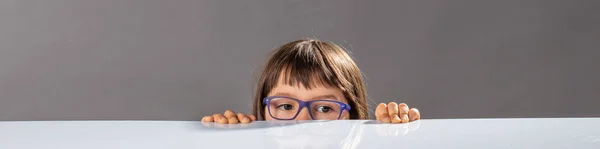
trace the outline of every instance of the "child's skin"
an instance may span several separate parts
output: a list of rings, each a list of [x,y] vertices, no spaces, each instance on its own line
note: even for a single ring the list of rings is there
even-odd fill
[[[274,120],[266,110],[262,110],[264,114],[259,109],[266,109],[267,105],[263,106],[260,104],[261,98],[272,96],[284,96],[297,99],[303,101],[324,100],[333,100],[358,107],[351,107],[353,111],[363,116],[356,116],[352,119],[367,119],[367,115],[365,93],[359,69],[354,62],[342,48],[334,44],[310,39],[308,40],[299,40],[288,43],[277,49],[275,53],[271,58],[262,75],[262,84],[273,84],[273,88],[267,88],[259,83],[258,92],[260,96],[255,101],[254,113],[268,121]],[[420,112],[415,108],[410,108],[404,103],[389,102],[388,104],[382,103],[378,105],[375,112],[376,120],[385,123],[405,123],[414,121],[420,119]],[[249,115],[241,113],[236,113],[231,110],[227,110],[222,114],[214,114],[211,116],[206,116],[202,118],[202,122],[215,122],[223,124],[250,123],[258,118],[254,115]],[[293,120],[313,120],[306,108],[302,108],[298,114]],[[294,84],[286,83],[291,80],[284,80],[293,75],[308,80]],[[348,110],[343,110],[339,119],[343,120],[350,119],[350,114]],[[270,78],[276,79],[269,82]],[[344,91],[340,87],[348,89]],[[356,96],[344,96],[351,94]],[[348,81],[341,84],[338,82]],[[339,87],[335,87],[337,82]],[[323,76],[324,74],[332,76]],[[348,97],[353,100],[347,100]]]

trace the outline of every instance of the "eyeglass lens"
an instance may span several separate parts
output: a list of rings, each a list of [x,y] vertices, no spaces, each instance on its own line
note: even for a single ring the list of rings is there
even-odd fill
[[[290,119],[294,118],[300,109],[300,104],[295,100],[287,98],[275,98],[270,100],[269,108],[269,112],[274,118],[283,119]],[[333,120],[338,118],[340,114],[341,109],[340,105],[334,102],[330,101],[313,101],[309,106],[310,113],[315,120]]]

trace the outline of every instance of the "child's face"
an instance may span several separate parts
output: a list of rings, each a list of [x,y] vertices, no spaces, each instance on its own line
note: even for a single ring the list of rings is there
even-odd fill
[[[284,96],[298,99],[299,100],[307,102],[307,101],[320,100],[326,99],[327,100],[333,100],[342,102],[348,104],[347,100],[342,92],[339,88],[322,85],[317,85],[313,86],[310,90],[305,87],[301,85],[294,86],[283,83],[282,79],[280,79],[275,87],[271,91],[267,96]],[[294,120],[311,120],[311,117],[309,113],[307,108],[303,108],[297,115]],[[339,119],[349,119],[349,111],[343,111]],[[266,120],[275,120],[269,114],[268,110],[265,110],[265,114]],[[267,108],[265,105],[265,109]]]

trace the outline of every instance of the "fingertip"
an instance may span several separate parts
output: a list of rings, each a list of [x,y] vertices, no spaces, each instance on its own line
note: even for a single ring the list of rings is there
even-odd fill
[[[403,103],[399,104],[398,105],[399,113],[404,114],[408,113],[409,112],[409,108],[407,104]]]
[[[387,104],[383,103],[379,103],[381,104],[378,104],[377,108],[376,106],[375,116],[379,118],[380,117],[387,116]]]
[[[227,110],[224,112],[224,116],[228,118],[231,118],[235,116],[235,113],[231,110]]]
[[[398,106],[409,106],[405,103],[399,103]]]
[[[249,115],[249,117],[251,120],[252,121],[256,121],[256,117],[253,115]]]
[[[203,122],[213,122],[214,120],[212,116],[204,116],[202,119]]]
[[[395,102],[391,102],[386,106],[388,106],[387,109],[388,112],[386,113],[390,116],[388,117],[392,117],[393,118],[394,116],[399,114],[398,106]]]
[[[223,117],[223,115],[221,114],[214,114],[213,117],[214,121],[221,124],[227,123],[227,118]]]
[[[250,119],[247,117],[245,117],[241,119],[241,123],[250,123]]]
[[[411,108],[411,111],[413,111],[417,113],[418,114],[420,114],[418,109],[416,108]]]
[[[389,102],[387,106],[389,107],[393,107],[391,106],[395,107],[399,105],[395,102]]]
[[[415,108],[411,108],[408,113],[409,118],[410,116],[411,121],[419,120],[420,118],[420,114],[419,110]]]
[[[246,115],[242,113],[238,113],[237,116],[238,120],[240,120],[240,122],[243,118],[248,117]]]

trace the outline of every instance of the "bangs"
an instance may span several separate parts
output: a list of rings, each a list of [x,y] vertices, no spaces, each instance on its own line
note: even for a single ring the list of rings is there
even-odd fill
[[[293,86],[304,87],[310,90],[311,89],[321,86],[326,87],[335,87],[344,90],[343,85],[339,83],[343,76],[336,75],[336,69],[341,69],[340,66],[335,66],[334,62],[327,58],[327,54],[332,54],[336,52],[328,52],[328,47],[324,47],[321,43],[317,42],[303,41],[306,43],[297,43],[289,45],[285,45],[280,49],[287,49],[285,50],[280,50],[276,52],[270,62],[271,66],[268,66],[266,72],[269,74],[265,81],[265,91],[270,91],[280,80],[282,84]]]
[[[273,78],[274,82],[269,83],[278,84],[280,80],[282,84],[287,85],[307,88],[307,89],[311,90],[317,87],[339,87],[338,81],[333,78],[335,77],[330,77],[331,71],[329,70],[319,69],[318,67],[303,65],[297,65],[292,64],[282,67],[280,73]]]

